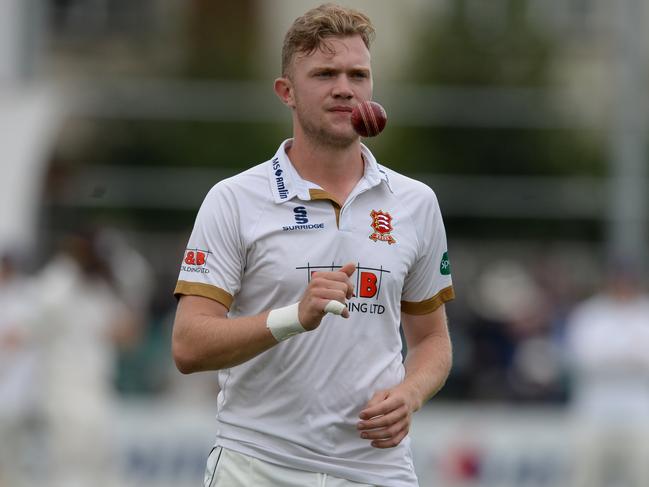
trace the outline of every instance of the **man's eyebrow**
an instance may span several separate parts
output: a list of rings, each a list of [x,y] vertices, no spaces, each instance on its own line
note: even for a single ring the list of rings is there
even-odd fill
[[[321,66],[316,66],[310,69],[308,73],[313,73],[323,71],[340,71],[340,69],[333,66],[319,65]]]
[[[341,71],[356,73],[365,73],[369,74],[371,72],[370,68],[366,67],[358,66],[347,68],[343,68],[332,66],[320,65],[322,66],[316,66],[312,68],[308,71],[309,74],[326,71],[331,72],[343,72]]]

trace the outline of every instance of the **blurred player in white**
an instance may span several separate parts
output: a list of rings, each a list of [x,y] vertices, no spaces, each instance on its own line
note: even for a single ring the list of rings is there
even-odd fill
[[[38,463],[37,459],[31,458],[38,440],[37,436],[40,410],[38,393],[41,384],[37,381],[40,364],[39,348],[33,339],[33,324],[36,319],[34,286],[29,278],[21,273],[15,258],[8,254],[0,256],[0,486],[23,487],[34,485],[37,481],[33,465]]]
[[[353,129],[349,118],[353,105],[372,98],[373,84],[369,47],[375,32],[369,18],[357,11],[329,4],[311,10],[295,21],[286,35],[282,55],[282,76],[275,81],[274,90],[293,115],[293,138],[283,142],[271,160],[217,184],[208,194],[200,210],[184,256],[176,291],[179,301],[173,335],[173,353],[178,368],[185,373],[218,369],[217,439],[206,469],[205,486],[369,486],[412,487],[417,485],[408,436],[412,415],[443,386],[451,365],[451,350],[444,305],[453,295],[445,232],[437,200],[431,188],[379,165]],[[400,322],[407,342],[408,354],[404,365],[401,354]]]
[[[49,470],[47,485],[57,487],[118,486],[111,427],[113,409],[116,393],[113,382],[117,347],[131,343],[137,338],[137,332],[133,313],[119,296],[110,267],[93,235],[80,232],[66,237],[61,251],[52,259],[38,276],[39,297],[37,304],[41,315],[38,329],[44,352],[44,395],[48,432],[47,459]]]
[[[649,432],[649,296],[641,288],[637,270],[622,260],[617,260],[609,268],[605,289],[577,306],[567,324],[567,359],[573,374],[573,386],[572,410],[575,416],[578,445],[575,466],[575,487],[602,487],[610,485],[627,485],[631,487],[643,487],[649,485],[649,444],[646,439]]]

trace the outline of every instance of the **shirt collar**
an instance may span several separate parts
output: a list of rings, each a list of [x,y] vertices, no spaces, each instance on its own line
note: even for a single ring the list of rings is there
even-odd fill
[[[384,182],[390,191],[392,191],[388,175],[383,167],[379,165],[375,158],[367,146],[361,143],[361,150],[365,164],[364,165],[364,174],[363,178],[367,180],[370,188]]]
[[[268,163],[268,173],[271,190],[275,203],[282,203],[291,199],[297,194],[294,178],[297,173],[293,167],[287,155],[286,150],[293,141],[289,139],[282,143],[272,159]]]
[[[309,189],[320,188],[311,182],[302,178],[292,164],[286,151],[292,143],[292,139],[287,139],[281,144],[273,158],[268,162],[268,174],[273,198],[276,203],[282,203],[290,200],[296,196],[305,201],[311,199]],[[385,170],[379,165],[371,152],[365,145],[361,143],[361,150],[364,161],[364,174],[362,180],[369,188],[384,182],[391,191],[390,182]]]

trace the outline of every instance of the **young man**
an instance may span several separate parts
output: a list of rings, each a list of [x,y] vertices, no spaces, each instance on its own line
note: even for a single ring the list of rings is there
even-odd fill
[[[273,84],[276,94],[292,112],[294,133],[269,161],[219,183],[210,191],[200,210],[184,258],[175,294],[180,297],[173,333],[173,353],[178,368],[185,373],[218,369],[219,388],[216,445],[208,460],[205,485],[212,486],[417,486],[408,438],[411,415],[442,387],[451,366],[451,349],[443,303],[454,298],[443,224],[435,194],[426,186],[380,166],[352,128],[349,116],[354,105],[373,96],[369,48],[374,32],[370,19],[359,12],[329,4],[311,10],[295,21],[284,39],[281,77]],[[401,356],[400,322],[407,342],[408,354],[404,365]]]

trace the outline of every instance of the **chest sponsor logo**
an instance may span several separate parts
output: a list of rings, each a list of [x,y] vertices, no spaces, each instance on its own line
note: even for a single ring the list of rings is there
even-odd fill
[[[295,222],[297,224],[288,226],[283,226],[283,231],[306,230],[315,229],[319,229],[324,228],[324,223],[319,223],[315,224],[309,223],[309,221],[306,208],[303,206],[298,206],[293,209]]]
[[[288,196],[288,190],[286,187],[283,175],[284,170],[282,169],[278,159],[276,157],[272,162],[272,168],[274,172],[276,186],[281,199],[286,199]]]
[[[368,237],[375,242],[379,241],[386,242],[390,245],[397,242],[391,234],[393,230],[392,222],[392,218],[390,214],[381,210],[372,210],[370,214],[372,220],[370,225],[374,232]]]
[[[355,274],[350,278],[355,285],[355,293],[347,304],[349,311],[354,312],[370,314],[383,314],[386,308],[381,299],[381,288],[390,271],[382,267],[376,268],[363,266],[357,263]],[[310,281],[313,273],[317,272],[336,271],[343,266],[333,264],[327,265],[312,265],[308,262],[307,265],[296,267],[296,269],[306,271],[307,285]]]
[[[188,272],[202,273],[207,274],[210,270],[206,267],[207,259],[212,253],[208,250],[193,248],[195,249],[186,249],[181,267],[182,270]]]

